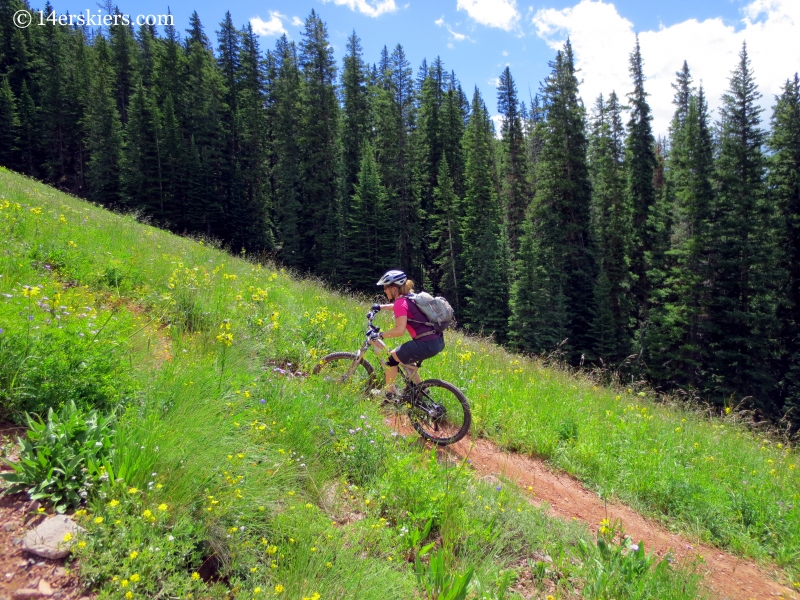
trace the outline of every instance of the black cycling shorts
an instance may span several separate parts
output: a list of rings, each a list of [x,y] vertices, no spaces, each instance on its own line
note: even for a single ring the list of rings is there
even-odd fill
[[[394,351],[400,363],[406,364],[417,363],[421,363],[422,360],[430,358],[441,352],[445,348],[444,337],[442,334],[435,337],[431,336],[426,336],[422,339],[412,340],[401,345]]]

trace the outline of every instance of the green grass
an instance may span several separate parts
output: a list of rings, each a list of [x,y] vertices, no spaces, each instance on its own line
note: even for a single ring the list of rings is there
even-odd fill
[[[129,554],[138,551],[165,589],[191,593],[190,571],[212,552],[220,559],[224,579],[208,589],[215,594],[232,589],[253,598],[282,586],[287,597],[412,597],[420,592],[409,559],[427,541],[442,545],[453,573],[475,567],[472,597],[500,598],[514,574],[530,572],[540,592],[564,596],[584,590],[587,597],[695,598],[696,577],[669,567],[638,570],[618,558],[626,552],[605,556],[583,525],[549,519],[513,488],[496,489],[476,482],[464,465],[444,465],[389,432],[374,404],[355,401],[353,392],[279,376],[271,371],[271,360],[289,361],[304,371],[329,350],[356,350],[361,339],[367,302],[333,293],[313,281],[295,279],[282,270],[227,255],[207,242],[180,238],[102,210],[0,169],[0,233],[8,241],[0,256],[0,306],[7,353],[23,371],[64,342],[46,336],[45,311],[23,294],[23,286],[41,288],[37,297],[78,294],[109,324],[71,355],[52,359],[80,382],[82,355],[91,358],[93,388],[77,400],[102,409],[116,406],[119,416],[117,457],[111,474],[91,503],[90,534],[80,558],[101,594],[113,598],[133,567]],[[514,450],[542,456],[608,495],[616,495],[676,527],[753,557],[772,557],[790,571],[798,556],[798,480],[795,450],[752,434],[731,416],[714,420],[656,402],[651,395],[594,386],[591,380],[508,353],[481,340],[450,333],[446,352],[426,364],[424,375],[446,379],[464,389],[474,408],[474,431]],[[15,418],[34,405],[6,375],[0,389],[9,399],[7,415]],[[141,512],[166,503],[170,519],[153,525]],[[153,593],[153,576],[146,584],[128,580],[127,590],[144,597]],[[83,316],[63,327],[72,336],[86,329]],[[181,547],[164,558],[171,534]],[[530,557],[553,556],[546,568]],[[29,333],[29,313],[41,328]],[[147,491],[129,498],[128,486]],[[429,539],[417,539],[431,521]]]

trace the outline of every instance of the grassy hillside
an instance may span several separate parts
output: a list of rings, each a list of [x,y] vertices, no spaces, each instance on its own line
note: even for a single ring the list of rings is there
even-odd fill
[[[304,371],[329,350],[355,350],[361,338],[366,303],[327,291],[315,282],[295,279],[280,270],[229,256],[206,243],[179,238],[92,206],[0,169],[0,234],[5,241],[0,260],[0,417],[18,419],[23,411],[40,411],[72,400],[83,409],[117,410],[115,452],[89,483],[88,535],[78,550],[82,573],[108,597],[199,594],[207,575],[199,566],[212,554],[221,574],[211,581],[213,595],[232,589],[243,596],[410,598],[424,589],[408,559],[432,541],[449,574],[474,570],[470,597],[501,598],[515,575],[528,576],[541,595],[568,596],[581,590],[588,597],[695,598],[695,578],[664,563],[651,570],[641,552],[601,552],[584,526],[549,519],[512,488],[476,482],[465,465],[447,465],[388,431],[376,406],[345,390],[275,373],[276,362]],[[751,433],[737,423],[736,410],[717,420],[659,404],[645,391],[597,387],[590,380],[507,353],[480,340],[451,333],[445,353],[424,365],[424,375],[446,379],[461,387],[474,405],[474,431],[507,447],[545,457],[607,495],[613,494],[681,529],[747,555],[773,559],[793,575],[800,556],[800,486],[796,453],[788,444]]]

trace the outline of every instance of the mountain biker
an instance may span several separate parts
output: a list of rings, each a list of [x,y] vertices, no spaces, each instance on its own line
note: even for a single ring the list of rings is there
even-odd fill
[[[382,338],[401,337],[407,329],[412,339],[391,351],[386,364],[388,368],[385,375],[385,394],[389,399],[394,397],[399,393],[394,383],[398,373],[398,364],[420,363],[425,359],[431,358],[442,351],[445,346],[443,333],[436,331],[431,325],[427,325],[428,319],[408,295],[413,293],[414,282],[408,278],[404,272],[399,270],[390,270],[383,275],[376,285],[383,286],[386,295],[391,304],[373,304],[373,310],[384,310],[393,309],[396,323],[392,329],[378,334]]]

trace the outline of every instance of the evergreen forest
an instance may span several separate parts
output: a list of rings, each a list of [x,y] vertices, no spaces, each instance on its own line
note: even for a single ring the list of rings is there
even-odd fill
[[[527,353],[555,353],[576,366],[596,367],[702,399],[720,410],[746,407],[757,417],[800,428],[800,79],[791,73],[766,115],[745,45],[740,50],[718,113],[712,118],[705,93],[686,63],[675,75],[672,121],[666,139],[654,136],[642,55],[637,42],[629,57],[630,87],[582,100],[570,41],[555,55],[536,95],[522,99],[508,66],[499,76],[496,99],[466,89],[438,57],[413,69],[400,43],[366,59],[356,32],[349,37],[344,56],[336,60],[323,19],[312,10],[299,42],[280,37],[273,48],[263,50],[250,24],[238,29],[227,12],[212,37],[194,12],[185,33],[170,27],[112,25],[95,30],[52,24],[18,30],[11,16],[28,5],[20,0],[0,1],[0,164],[108,208],[137,213],[174,232],[218,240],[233,252],[273,260],[297,272],[319,277],[335,286],[371,293],[381,272],[403,268],[421,288],[448,297],[462,327]],[[497,132],[486,103],[494,101],[502,118]]]

